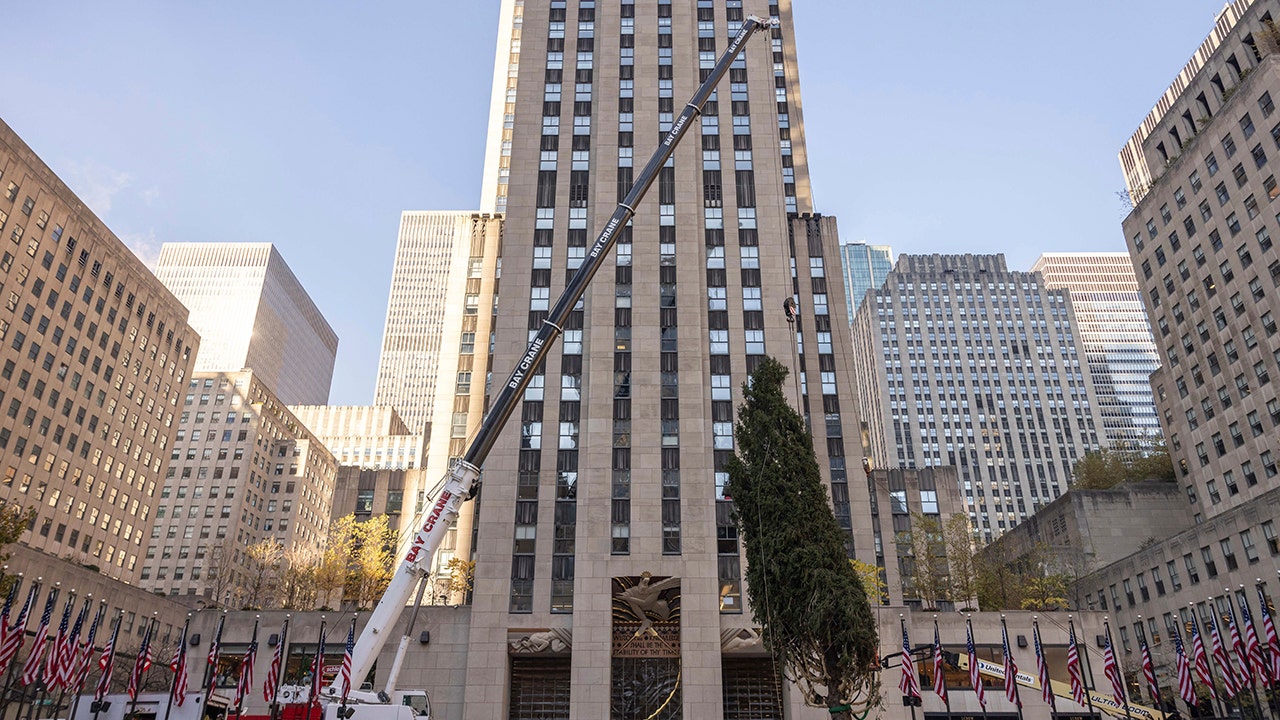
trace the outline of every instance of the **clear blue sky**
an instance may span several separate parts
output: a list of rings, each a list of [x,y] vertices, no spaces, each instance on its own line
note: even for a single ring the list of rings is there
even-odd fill
[[[5,16],[6,63],[0,115],[145,260],[165,241],[269,241],[275,243],[338,333],[340,345],[331,401],[348,405],[371,402],[399,213],[405,209],[473,209],[478,201],[498,2],[391,1],[362,3],[126,0],[35,2]],[[1121,250],[1118,151],[1207,33],[1221,3],[1186,0],[1094,0],[1069,4],[1016,0],[885,2],[798,0],[796,12],[804,109],[817,209],[838,216],[843,238],[889,244],[899,252],[1005,252],[1013,268],[1027,268],[1040,251]]]

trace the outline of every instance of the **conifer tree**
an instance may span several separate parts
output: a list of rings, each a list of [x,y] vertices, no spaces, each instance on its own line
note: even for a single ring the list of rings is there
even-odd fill
[[[801,418],[782,394],[788,370],[774,358],[765,358],[744,387],[744,403],[738,410],[737,449],[726,467],[730,480],[727,490],[735,504],[735,515],[746,550],[748,594],[756,622],[761,626],[764,643],[789,679],[796,683],[810,705],[827,707],[836,720],[846,719],[879,702],[876,626],[863,585],[845,552],[845,533],[836,522],[823,485],[810,434]]]

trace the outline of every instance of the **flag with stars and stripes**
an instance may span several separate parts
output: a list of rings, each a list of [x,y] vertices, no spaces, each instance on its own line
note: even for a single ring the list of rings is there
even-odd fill
[[[1192,649],[1196,679],[1201,684],[1207,687],[1212,698],[1217,699],[1216,685],[1212,675],[1205,646],[1197,624],[1193,622],[1192,627]]]
[[[1042,691],[1042,699],[1047,704],[1053,704],[1053,695],[1049,670],[1042,646],[1038,628],[1033,630],[1035,648],[1037,663],[1038,677]]]
[[[353,653],[355,641],[354,635],[355,623],[355,619],[353,618],[346,641],[345,646],[344,654],[341,667],[342,690],[340,702],[345,705],[349,696],[352,684],[352,675]]]
[[[1214,618],[1210,617],[1206,621],[1209,628],[1212,642],[1212,657],[1223,679],[1224,687],[1228,698],[1234,698],[1240,691],[1235,670],[1226,649]]]
[[[1247,654],[1241,634],[1233,616],[1228,618],[1228,625],[1232,646],[1233,669],[1236,675],[1237,685],[1241,691],[1253,687],[1253,678],[1249,668]],[[1229,595],[1227,599],[1230,602]]]
[[[74,597],[69,594],[60,618],[59,625],[45,662],[44,681],[47,687],[52,688],[56,686],[60,672],[61,650],[66,640],[70,626],[70,617],[74,607]]]
[[[1122,708],[1126,706],[1126,697],[1124,683],[1115,655],[1110,636],[1108,631],[1104,651],[1104,674],[1110,682],[1112,687],[1114,700]]]
[[[24,685],[32,685],[42,678],[44,651],[48,643],[47,633],[52,619],[52,614],[55,607],[58,591],[55,587],[47,597],[41,620],[33,642],[32,649],[23,666],[21,674],[21,680]]]
[[[1176,631],[1173,636],[1175,644],[1176,664],[1177,679],[1179,696],[1189,705],[1194,705],[1197,701],[1192,678],[1189,659],[1186,654],[1182,639]]]
[[[143,636],[143,640],[138,652],[133,669],[130,675],[127,692],[131,700],[136,700],[137,695],[141,688],[144,674],[149,670],[153,661],[151,647],[152,632],[155,623],[149,622],[147,629]]]
[[[1273,682],[1269,670],[1249,608],[1245,596],[1239,596],[1240,622],[1243,628],[1246,657],[1248,666],[1254,679],[1268,689],[1272,688]]]
[[[321,698],[321,692],[323,685],[322,675],[324,666],[325,648],[324,623],[322,622],[319,641],[312,667],[312,679],[308,703],[308,714],[314,708],[320,708]]]
[[[19,591],[20,583],[18,580],[14,580],[11,585],[9,591],[6,596],[2,611],[0,611],[0,647],[4,646],[6,638],[9,634],[10,620],[10,616],[13,604]]]
[[[72,695],[79,695],[85,685],[90,669],[94,642],[99,625],[105,611],[100,608],[90,626],[86,640],[79,642],[79,649],[75,663],[75,668],[70,688]]]
[[[1274,684],[1280,684],[1280,641],[1263,589],[1259,586],[1258,591],[1260,603],[1260,612],[1269,658],[1269,674]]]
[[[185,702],[188,682],[187,653],[187,633],[188,625],[184,625],[181,635],[169,664],[170,670],[174,673],[174,677],[171,695],[173,703],[176,707],[182,707]]]
[[[941,646],[938,628],[935,620],[935,635],[933,649],[933,688],[935,693],[946,703],[948,699],[944,674],[945,668],[945,660],[942,646]]]
[[[969,678],[979,703],[984,712],[986,711],[986,703],[984,686],[979,669],[979,663],[972,635],[972,631],[971,627],[967,627],[966,634],[966,650],[968,658],[969,670]]]
[[[237,708],[241,707],[243,699],[247,697],[251,690],[252,680],[258,647],[256,635],[245,652],[242,660],[239,678],[236,688],[233,704]]]
[[[1069,642],[1067,650],[1067,665],[1073,701],[1081,705],[1085,705],[1087,701],[1084,685],[1080,657],[1073,625],[1069,629]]]
[[[921,697],[918,685],[915,664],[912,657],[905,621],[902,622],[902,670],[899,687],[904,696],[915,698]]]
[[[115,658],[115,650],[123,617],[122,613],[117,616],[113,630],[108,642],[104,648],[98,664],[101,671],[100,677],[95,689],[94,700],[100,702],[106,697],[111,683],[111,679]]]
[[[63,689],[70,687],[78,669],[77,662],[78,658],[77,649],[85,618],[89,609],[89,603],[86,602],[77,616],[73,626],[60,645],[55,647],[55,651],[58,655],[57,671],[54,677],[54,685]]]
[[[1141,648],[1141,660],[1143,675],[1152,698],[1158,705],[1160,702],[1160,692],[1150,652],[1145,640],[1140,642]]]
[[[1005,665],[1004,676],[1004,682],[1006,698],[1020,708],[1022,704],[1017,689],[1017,680],[1018,668],[1010,647],[1006,627],[1002,624],[1002,640]]]
[[[0,620],[3,624],[3,635],[0,641],[0,673],[4,673],[18,653],[25,640],[26,627],[38,587],[34,582],[29,589],[26,601],[14,623],[9,626],[7,612]]]
[[[277,687],[279,680],[284,658],[286,641],[288,630],[288,618],[286,618],[280,634],[266,678],[263,689],[263,696],[265,701],[270,704],[276,700]]]

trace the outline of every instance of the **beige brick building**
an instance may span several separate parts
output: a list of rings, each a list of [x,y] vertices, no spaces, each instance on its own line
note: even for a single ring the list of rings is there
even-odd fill
[[[0,499],[37,509],[36,520],[21,541],[31,548],[99,569],[102,573],[129,583],[138,580],[140,559],[152,524],[160,479],[177,427],[176,419],[199,341],[187,322],[187,310],[7,125],[0,121],[0,232],[5,240],[0,261],[0,408]]]
[[[253,569],[245,556],[248,547],[267,539],[279,543],[286,557],[305,557],[323,547],[327,537],[337,464],[330,452],[251,371],[195,373],[187,388],[176,425],[177,431],[157,507],[140,579],[143,586],[172,595],[195,595],[234,606],[244,602]]]

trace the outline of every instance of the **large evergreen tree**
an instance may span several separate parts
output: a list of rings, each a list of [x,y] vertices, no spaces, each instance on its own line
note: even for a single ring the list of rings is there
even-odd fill
[[[766,645],[789,679],[795,682],[811,705],[828,707],[833,718],[844,719],[879,701],[876,628],[863,584],[846,556],[844,531],[837,525],[823,485],[810,434],[799,414],[788,405],[782,390],[789,370],[773,358],[765,358],[744,387],[745,401],[738,411],[737,450],[726,467],[730,480],[727,490],[735,504],[735,514],[746,551],[749,600]]]

